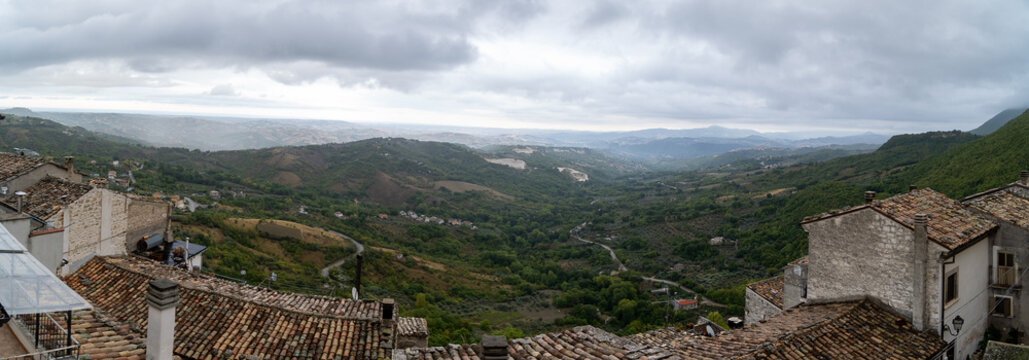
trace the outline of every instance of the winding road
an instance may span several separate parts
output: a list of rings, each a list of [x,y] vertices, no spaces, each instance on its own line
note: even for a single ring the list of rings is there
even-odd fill
[[[324,229],[323,230],[327,231],[336,236],[341,237],[353,243],[357,250],[355,254],[345,257],[334,262],[321,269],[321,277],[329,277],[329,271],[333,268],[338,267],[345,263],[346,260],[357,255],[361,254],[364,250],[364,246],[360,243],[354,239],[348,236],[338,232],[332,230]]]
[[[619,259],[613,249],[606,245],[580,237],[578,233],[586,224],[585,222],[570,230],[569,232],[571,236],[580,241],[601,246],[609,252],[612,259],[618,266],[619,271],[627,271],[629,270]],[[726,305],[715,302],[698,294],[694,291],[679,284],[673,281],[647,276],[642,276],[643,279],[648,281],[660,283],[667,285],[674,286],[688,293],[697,294],[701,304],[717,307],[726,307]]]

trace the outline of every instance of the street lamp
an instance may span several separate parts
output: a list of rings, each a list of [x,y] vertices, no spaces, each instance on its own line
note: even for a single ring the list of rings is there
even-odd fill
[[[953,327],[953,332],[951,331],[951,327],[944,323],[944,329],[953,336],[957,336],[964,324],[964,319],[957,315],[952,321]]]

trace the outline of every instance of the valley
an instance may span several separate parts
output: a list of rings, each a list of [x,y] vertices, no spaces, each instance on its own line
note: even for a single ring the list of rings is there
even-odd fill
[[[30,148],[50,157],[75,156],[76,168],[87,173],[133,176],[130,190],[113,182],[109,186],[147,196],[188,198],[199,206],[177,210],[174,220],[175,235],[208,246],[204,271],[262,286],[330,296],[349,296],[357,270],[352,255],[363,252],[362,297],[398,299],[404,316],[426,317],[430,325],[430,344],[467,343],[484,334],[502,333],[514,338],[588,323],[624,335],[662,327],[667,321],[685,325],[712,311],[726,317],[742,315],[744,284],[778,273],[784,265],[806,253],[806,235],[797,224],[806,216],[861,203],[865,189],[886,196],[907,190],[908,185],[928,186],[952,196],[963,196],[1003,183],[1021,168],[1029,168],[1029,116],[1019,116],[986,136],[954,131],[894,136],[875,149],[839,147],[806,153],[761,151],[759,156],[739,150],[706,158],[704,165],[667,170],[592,149],[530,145],[502,145],[479,149],[456,144],[396,138],[376,138],[343,143],[219,151],[204,151],[140,145],[138,141],[65,126],[43,119],[8,114],[0,123],[0,147]],[[695,294],[703,301],[698,309],[676,311],[666,320],[667,297],[692,298]],[[407,217],[401,211],[441,219],[444,224]],[[589,176],[584,182],[559,169],[573,169]],[[475,226],[450,226],[451,219]]]

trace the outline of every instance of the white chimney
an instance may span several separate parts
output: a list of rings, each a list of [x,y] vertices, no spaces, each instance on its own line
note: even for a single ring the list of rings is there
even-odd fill
[[[179,301],[179,291],[177,283],[166,278],[161,278],[150,282],[147,292],[147,301],[149,308],[146,343],[146,360],[172,360],[174,343],[175,308]]]

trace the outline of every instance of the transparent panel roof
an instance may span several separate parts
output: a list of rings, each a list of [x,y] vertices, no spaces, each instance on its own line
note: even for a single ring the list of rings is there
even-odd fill
[[[91,308],[89,303],[46,268],[17,241],[4,227],[0,225],[0,305],[11,315],[15,315],[65,311]]]

